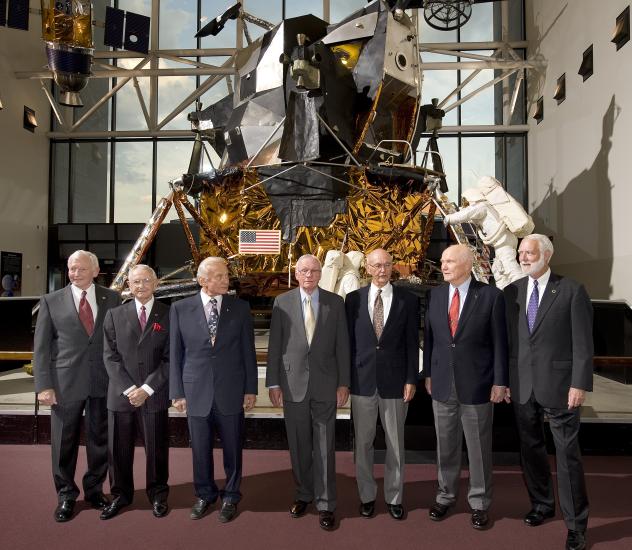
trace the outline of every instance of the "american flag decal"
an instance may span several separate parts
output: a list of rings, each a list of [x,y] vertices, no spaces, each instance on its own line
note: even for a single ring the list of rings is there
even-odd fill
[[[239,230],[239,254],[280,254],[281,230]]]

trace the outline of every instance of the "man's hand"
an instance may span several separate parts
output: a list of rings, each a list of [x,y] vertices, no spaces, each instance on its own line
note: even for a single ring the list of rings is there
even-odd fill
[[[129,392],[127,396],[131,405],[135,407],[139,407],[143,405],[145,401],[150,395],[143,389],[141,388],[137,388]]]
[[[52,389],[47,389],[42,391],[38,393],[38,402],[42,405],[46,405],[51,406],[57,404],[55,390],[51,388]]]
[[[245,394],[244,397],[243,406],[245,410],[246,411],[247,411],[251,410],[254,406],[256,402],[256,395],[254,394]]]
[[[501,386],[493,385],[491,390],[490,401],[494,403],[500,403],[505,397],[507,388],[505,386]]]
[[[511,392],[509,387],[506,387],[505,395],[504,400],[507,403],[511,403]]]
[[[585,396],[586,392],[583,390],[571,387],[569,390],[568,399],[568,410],[579,407],[583,404],[585,400]]]
[[[280,408],[283,406],[283,398],[282,391],[280,387],[276,387],[274,388],[269,388],[269,396],[273,406]]]
[[[186,403],[186,399],[184,398],[180,398],[178,399],[174,399],[172,402],[173,407],[179,412],[184,413],[186,413],[187,408]]]
[[[403,398],[404,402],[410,402],[413,398],[415,394],[416,390],[416,385],[412,384],[405,384],[404,389],[404,396]]]
[[[338,408],[342,407],[347,403],[349,396],[349,388],[346,386],[341,386],[339,387],[338,387],[336,392],[337,400],[337,406]]]
[[[430,395],[431,397],[431,378],[425,378],[425,388],[429,396]]]

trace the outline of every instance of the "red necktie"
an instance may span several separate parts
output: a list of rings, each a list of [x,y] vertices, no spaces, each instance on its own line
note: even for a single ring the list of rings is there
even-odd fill
[[[458,288],[456,288],[453,295],[449,310],[449,319],[450,331],[453,338],[457,330],[460,304],[460,300]]]
[[[141,306],[141,313],[139,319],[141,330],[141,332],[144,332],[147,322],[146,314],[146,310],[145,305]]]
[[[78,313],[80,320],[83,325],[86,332],[89,336],[92,336],[94,329],[94,319],[92,310],[90,305],[86,298],[87,291],[83,290],[81,296]]]

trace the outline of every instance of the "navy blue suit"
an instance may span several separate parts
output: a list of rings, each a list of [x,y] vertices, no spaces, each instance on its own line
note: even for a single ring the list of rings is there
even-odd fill
[[[200,293],[172,304],[170,318],[170,399],[186,398],[188,419],[193,455],[193,473],[196,496],[213,503],[220,494],[213,478],[213,449],[214,429],[218,430],[224,448],[224,466],[226,474],[226,486],[221,495],[224,500],[235,503],[242,497],[239,488],[241,480],[243,425],[244,420],[243,407],[244,394],[257,394],[257,370],[252,317],[247,303],[233,296],[223,294],[215,343],[211,344],[208,327]]]
[[[418,380],[419,356],[419,322],[418,301],[413,295],[398,287],[393,287],[393,296],[390,311],[379,341],[377,339],[373,325],[368,312],[369,285],[347,295],[345,305],[350,337],[351,355],[351,390],[352,395],[373,396],[376,390],[382,399],[393,399],[402,398],[405,384],[416,384]]]
[[[503,294],[499,289],[472,279],[465,303],[459,318],[457,330],[453,339],[450,332],[448,320],[448,307],[449,285],[444,284],[429,291],[425,319],[423,366],[423,375],[432,379],[432,399],[439,401],[448,401],[453,377],[459,402],[466,404],[480,404],[489,402],[492,385],[508,386],[508,354],[507,331],[505,320],[505,304]]]

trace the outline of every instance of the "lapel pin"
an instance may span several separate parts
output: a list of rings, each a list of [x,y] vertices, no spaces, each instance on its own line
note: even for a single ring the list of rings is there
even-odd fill
[[[555,288],[554,290],[553,288],[551,292],[553,293],[551,294],[553,294],[557,293],[556,292]]]

